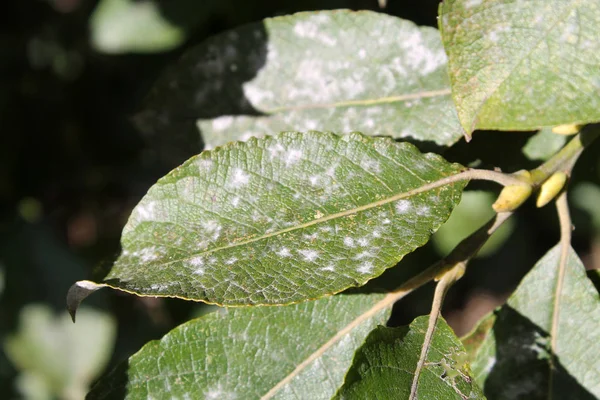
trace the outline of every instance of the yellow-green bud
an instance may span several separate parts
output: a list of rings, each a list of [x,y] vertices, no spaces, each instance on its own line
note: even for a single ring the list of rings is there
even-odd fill
[[[552,128],[552,132],[556,134],[567,135],[573,135],[581,131],[582,125],[574,124],[566,124],[564,125],[559,125]]]
[[[566,173],[561,171],[556,172],[542,184],[537,198],[536,205],[538,207],[542,207],[549,203],[553,199],[555,198],[565,185],[568,177]]]

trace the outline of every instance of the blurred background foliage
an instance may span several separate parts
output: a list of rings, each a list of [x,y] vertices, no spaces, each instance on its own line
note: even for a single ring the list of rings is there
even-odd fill
[[[205,37],[263,18],[307,10],[342,8],[379,10],[424,25],[435,26],[438,1],[388,1],[386,9],[380,9],[378,0],[297,0],[293,1],[185,0],[24,0],[2,2],[0,18],[0,392],[5,399],[79,399],[94,379],[152,339],[156,339],[185,320],[211,311],[215,308],[171,299],[139,298],[112,292],[94,294],[79,313],[77,325],[72,325],[64,311],[66,290],[76,280],[100,276],[119,251],[119,235],[128,215],[150,185],[185,158],[202,150],[200,141],[165,160],[157,154],[161,150],[136,129],[132,119],[148,90],[164,68]],[[482,253],[448,297],[445,315],[458,334],[465,333],[480,316],[501,302],[529,268],[558,240],[557,218],[551,206],[538,211],[529,203]],[[448,159],[468,165],[511,171],[535,166],[562,145],[566,138],[544,131],[537,133],[477,132],[471,144],[461,142],[450,149],[439,149]],[[575,225],[574,245],[589,269],[600,267],[600,228],[599,143],[585,152],[574,172],[570,197]],[[433,262],[490,215],[489,207],[498,189],[486,184],[473,184],[454,216],[432,242],[367,286],[381,289],[408,273],[410,266]],[[431,287],[418,291],[397,306],[391,324],[400,324],[428,311]]]

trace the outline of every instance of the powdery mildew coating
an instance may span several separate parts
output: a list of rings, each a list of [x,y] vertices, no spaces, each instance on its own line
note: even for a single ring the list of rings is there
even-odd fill
[[[171,295],[226,304],[287,303],[337,292],[348,287],[362,284],[396,264],[404,255],[427,241],[430,234],[443,223],[458,200],[462,184],[443,186],[414,194],[406,193],[459,171],[461,167],[447,163],[438,156],[420,153],[411,145],[354,134],[344,136],[315,132],[305,134],[289,132],[273,137],[228,145],[193,158],[158,182],[134,210],[123,234],[123,252],[108,278],[117,280],[124,288],[149,294]]]

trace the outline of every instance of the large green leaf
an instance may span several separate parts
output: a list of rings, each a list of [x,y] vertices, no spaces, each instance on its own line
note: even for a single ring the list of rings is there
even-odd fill
[[[467,132],[477,129],[528,130],[562,124],[600,121],[600,53],[597,48],[600,35],[600,3],[596,0],[445,0],[440,6],[439,24],[448,57],[453,96],[462,125]]]
[[[389,308],[369,316],[361,322],[355,320],[382,299],[384,295],[341,295],[285,307],[226,309],[189,322],[173,330],[159,341],[150,342],[124,364],[98,383],[90,394],[89,399],[120,398],[137,399],[158,398],[225,399],[256,399],[260,398],[295,399],[329,399],[341,385],[355,351],[375,326],[386,322],[390,312]]]
[[[428,316],[417,317],[410,326],[397,328],[379,327],[368,336],[364,344],[357,352],[351,368],[346,376],[345,382],[335,398],[346,399],[367,399],[371,398],[392,399],[407,399],[409,396],[416,366],[427,329]],[[484,399],[482,392],[471,380],[469,367],[466,361],[467,355],[460,341],[441,317],[438,322],[428,354],[426,364],[419,377],[419,384],[416,395],[420,399]]]
[[[516,398],[539,399],[595,399],[600,397],[600,325],[600,299],[591,281],[587,278],[584,267],[572,248],[569,253],[563,287],[561,293],[556,293],[560,250],[558,245],[545,255],[524,279],[517,290],[508,300],[508,304],[497,311],[496,322],[483,341],[473,364],[474,375],[490,399],[512,399]],[[556,354],[551,356],[550,346],[553,317],[558,310],[558,322],[555,334]]]
[[[158,82],[137,122],[154,133],[160,125],[196,120],[208,148],[237,140],[242,140],[288,130],[300,131],[317,129],[345,133],[360,131],[366,134],[433,141],[441,145],[451,145],[463,135],[451,97],[446,67],[446,56],[437,30],[429,27],[418,27],[411,22],[383,14],[340,10],[304,13],[269,19],[214,37],[190,51]]]
[[[277,136],[235,143],[196,156],[158,181],[136,207],[123,231],[122,242],[123,252],[104,281],[112,287],[144,295],[171,296],[228,305],[281,304],[316,298],[365,283],[400,261],[404,255],[425,244],[431,235],[448,217],[459,200],[465,181],[449,184],[439,179],[457,174],[463,168],[434,154],[422,154],[412,145],[381,138],[369,138],[356,133],[342,136],[317,132],[302,133],[288,132]]]

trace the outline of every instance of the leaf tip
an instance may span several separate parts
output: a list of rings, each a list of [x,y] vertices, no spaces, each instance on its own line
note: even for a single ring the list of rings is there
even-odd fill
[[[67,294],[67,309],[74,323],[76,319],[76,312],[78,308],[82,301],[86,298],[92,293],[105,286],[105,285],[96,283],[91,281],[84,280],[82,281],[78,281],[71,286]]]

